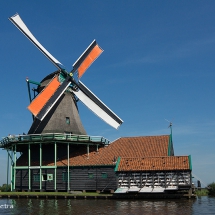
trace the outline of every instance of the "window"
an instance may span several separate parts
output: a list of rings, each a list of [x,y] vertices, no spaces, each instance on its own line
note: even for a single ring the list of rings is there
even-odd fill
[[[66,181],[68,181],[68,173],[67,172],[63,172],[63,175],[62,175],[64,183]]]
[[[40,181],[40,175],[39,174],[35,174],[34,176],[33,174],[33,180],[36,182]]]
[[[103,179],[107,179],[107,173],[106,172],[102,172],[101,175],[101,176]]]
[[[53,180],[53,174],[43,174],[42,177],[42,181],[48,181]]]
[[[53,180],[53,174],[47,174],[47,180],[50,180],[48,181]]]
[[[47,174],[43,174],[42,177],[42,181],[47,181]]]
[[[66,117],[66,122],[69,126],[70,122],[70,118],[68,117]]]
[[[88,177],[89,179],[93,179],[94,178],[94,174],[92,173],[88,173]]]

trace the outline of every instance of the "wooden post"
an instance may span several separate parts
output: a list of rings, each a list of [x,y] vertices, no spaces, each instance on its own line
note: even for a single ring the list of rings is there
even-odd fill
[[[192,195],[192,188],[190,188],[188,192],[188,198],[190,199]]]
[[[9,167],[9,153],[7,149],[8,156],[7,163],[7,189],[8,189],[8,181]],[[8,190],[7,190],[7,191],[8,191]]]
[[[56,185],[57,177],[56,171],[57,171],[56,161],[57,159],[57,148],[56,141],[54,147],[55,145],[55,150],[54,154],[55,152],[54,158],[55,168],[54,172],[55,170],[55,179],[54,184],[55,182],[54,187],[55,191],[57,191]]]
[[[41,167],[42,165],[42,145],[40,141],[40,191],[42,191],[42,171]]]
[[[87,159],[89,159],[89,144],[87,144]]]
[[[17,159],[16,154],[16,145],[15,143],[14,156],[14,168],[13,166],[14,170],[13,169],[14,177],[14,181],[13,179],[14,183],[14,187],[13,190],[17,189],[15,188],[16,176],[16,167],[15,169],[16,165],[16,157]]]
[[[11,147],[11,191],[13,191],[13,147]]]
[[[31,188],[31,172],[30,168],[31,164],[31,156],[30,145],[28,142],[28,166],[29,172],[28,170],[29,180],[29,188],[28,188],[30,192]]]
[[[67,174],[68,188],[68,193],[70,190],[70,183],[69,170],[69,164],[70,166],[69,157],[69,143],[67,143],[67,149],[68,157],[67,155],[68,162],[67,166],[68,164],[68,171],[67,169],[68,176]]]

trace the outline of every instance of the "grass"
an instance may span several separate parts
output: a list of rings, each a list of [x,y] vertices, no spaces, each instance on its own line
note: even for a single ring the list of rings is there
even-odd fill
[[[196,193],[197,196],[207,196],[209,192],[207,189],[201,188],[203,189],[196,189],[195,193]]]
[[[197,196],[207,196],[208,195],[215,196],[215,182],[210,183],[207,187],[207,188],[208,189],[204,188],[200,190],[196,189],[196,192],[195,192]]]
[[[109,193],[105,193],[89,192],[79,192],[75,193],[61,192],[0,192],[0,195],[8,195],[13,196],[11,195],[28,196],[26,195],[33,196],[110,196],[113,195]]]

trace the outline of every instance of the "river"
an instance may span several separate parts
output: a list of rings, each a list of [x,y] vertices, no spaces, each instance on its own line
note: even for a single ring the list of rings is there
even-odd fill
[[[192,214],[197,215],[215,214],[215,197],[209,197],[205,196],[194,199],[152,200],[99,200],[63,199],[0,199],[0,214],[9,215],[16,215],[18,214],[23,215],[27,214],[38,215],[66,215],[68,214],[81,215],[137,215],[147,214],[152,215],[174,215],[178,214],[183,215],[188,215]]]

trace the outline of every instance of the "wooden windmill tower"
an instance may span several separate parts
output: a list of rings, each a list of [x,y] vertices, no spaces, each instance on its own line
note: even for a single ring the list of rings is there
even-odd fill
[[[35,117],[32,125],[30,129],[29,130],[28,134],[54,133],[66,133],[83,135],[87,134],[83,126],[79,116],[78,108],[75,96],[70,92],[66,91],[56,103],[43,120],[41,121]],[[41,92],[52,79],[54,76],[59,74],[58,70],[57,72],[52,73],[50,74],[42,80],[36,90],[37,92]]]

